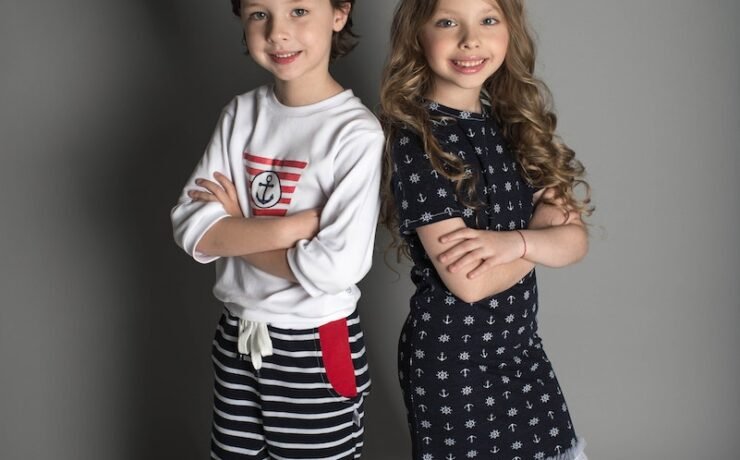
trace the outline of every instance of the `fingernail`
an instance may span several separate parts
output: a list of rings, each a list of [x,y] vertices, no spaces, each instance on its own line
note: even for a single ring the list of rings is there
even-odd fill
[[[196,179],[195,182],[195,183],[199,185],[204,181],[201,179]]]

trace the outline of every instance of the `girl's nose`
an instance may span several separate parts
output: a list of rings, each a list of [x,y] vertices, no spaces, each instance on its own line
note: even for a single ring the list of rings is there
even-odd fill
[[[477,49],[480,45],[480,41],[475,31],[469,28],[467,28],[462,31],[463,33],[460,42],[460,47],[464,49]]]

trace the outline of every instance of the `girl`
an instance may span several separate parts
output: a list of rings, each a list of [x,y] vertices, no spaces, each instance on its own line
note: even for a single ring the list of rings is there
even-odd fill
[[[399,231],[403,240],[400,249],[414,261],[411,277],[417,288],[399,342],[399,372],[412,438],[414,460],[481,458],[582,460],[584,443],[576,434],[560,388],[537,332],[538,295],[534,264],[558,267],[576,262],[587,254],[588,239],[581,216],[590,213],[588,198],[577,199],[573,188],[582,182],[583,169],[572,151],[555,136],[556,118],[548,108],[548,91],[533,75],[535,55],[521,0],[401,0],[392,23],[391,51],[381,89],[382,120],[387,137],[384,180],[383,221],[393,231]]]
[[[379,122],[352,92],[343,88],[329,74],[329,60],[347,54],[354,45],[351,21],[352,0],[231,0],[234,13],[242,19],[249,56],[273,75],[273,82],[236,97],[225,107],[213,138],[171,213],[176,243],[200,263],[216,262],[215,294],[225,307],[213,341],[214,403],[211,457],[217,459],[359,459],[363,443],[364,398],[371,389],[361,325],[356,306],[360,293],[356,284],[369,271],[380,200],[379,189],[384,138]]]

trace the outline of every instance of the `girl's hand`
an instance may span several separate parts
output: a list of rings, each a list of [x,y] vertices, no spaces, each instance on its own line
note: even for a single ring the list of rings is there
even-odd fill
[[[569,213],[563,207],[563,199],[554,200],[554,204],[542,202],[539,198],[544,198],[550,200],[554,199],[555,193],[552,188],[547,188],[536,192],[534,198],[535,206],[533,214],[527,229],[542,229],[569,223],[577,217],[580,217],[578,213],[573,212]]]
[[[198,178],[195,182],[198,186],[203,187],[207,191],[197,190],[188,191],[188,195],[195,201],[219,201],[223,206],[227,213],[233,217],[243,217],[242,211],[239,205],[237,194],[234,184],[225,176],[219,172],[215,172],[214,177],[218,183],[206,179]]]
[[[520,258],[524,252],[524,243],[519,233],[514,231],[505,231],[501,232],[485,230],[479,230],[468,228],[463,228],[440,237],[440,243],[457,243],[453,247],[439,255],[440,262],[447,264],[447,269],[451,272],[455,272],[471,265],[478,264],[466,276],[471,279],[475,278],[493,267],[511,262]]]

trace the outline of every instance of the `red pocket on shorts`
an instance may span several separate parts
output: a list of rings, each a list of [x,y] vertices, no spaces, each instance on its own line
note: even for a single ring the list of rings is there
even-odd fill
[[[318,328],[322,357],[327,377],[335,392],[342,396],[350,398],[357,396],[357,390],[356,381],[349,343],[349,336],[346,318],[343,318],[323,325]]]

